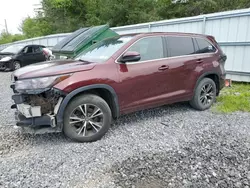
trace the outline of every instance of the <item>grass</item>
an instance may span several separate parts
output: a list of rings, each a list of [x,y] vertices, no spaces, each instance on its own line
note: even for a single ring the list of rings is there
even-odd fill
[[[250,112],[250,84],[244,83],[237,83],[233,82],[231,87],[227,87],[222,90],[220,95],[217,99],[217,102],[215,106],[215,110],[220,112],[229,113],[238,111],[249,112]]]

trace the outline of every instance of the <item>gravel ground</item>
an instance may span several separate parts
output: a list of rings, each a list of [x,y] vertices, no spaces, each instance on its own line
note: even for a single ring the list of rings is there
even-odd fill
[[[29,135],[24,135],[14,128],[14,120],[13,111],[9,109],[11,105],[10,73],[0,72],[1,81],[0,86],[0,113],[0,187],[40,187],[58,187],[115,188],[119,187],[146,188],[177,187],[250,187],[250,113],[219,114],[208,111],[200,112],[192,110],[187,104],[181,104],[171,105],[151,110],[147,110],[124,116],[118,120],[102,140],[92,143],[74,143],[67,139],[61,134]]]

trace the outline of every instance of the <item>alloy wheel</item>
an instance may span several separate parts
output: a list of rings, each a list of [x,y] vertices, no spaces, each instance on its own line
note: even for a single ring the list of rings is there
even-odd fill
[[[82,104],[75,108],[71,114],[69,119],[69,123],[74,129],[76,134],[83,137],[87,137],[92,136],[98,132],[99,132],[102,127],[104,123],[103,121],[104,115],[101,109],[98,107],[92,104]]]
[[[20,68],[21,68],[21,66],[19,62],[14,62],[14,69],[16,70]]]
[[[214,95],[213,86],[209,83],[207,84],[206,84],[202,87],[199,99],[202,105],[206,106],[210,105],[213,101]]]

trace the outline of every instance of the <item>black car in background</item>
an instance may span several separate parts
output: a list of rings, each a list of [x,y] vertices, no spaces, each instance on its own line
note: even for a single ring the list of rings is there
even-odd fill
[[[39,62],[46,61],[46,58],[43,52],[43,48],[45,48],[45,46],[39,45],[11,45],[0,52],[0,70],[15,70],[27,65]]]

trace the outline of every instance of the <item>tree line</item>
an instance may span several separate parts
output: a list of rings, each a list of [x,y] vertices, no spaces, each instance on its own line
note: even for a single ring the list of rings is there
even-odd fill
[[[8,34],[3,32],[0,36],[0,44],[11,42],[19,40],[52,34],[70,32],[74,31],[82,27],[87,27],[97,25],[106,24],[108,23],[111,27],[148,22],[169,19],[193,16],[210,13],[246,8],[250,8],[250,0],[42,0],[40,8],[36,10],[36,17],[28,17],[24,19],[20,27],[23,34],[21,35],[17,35]]]

